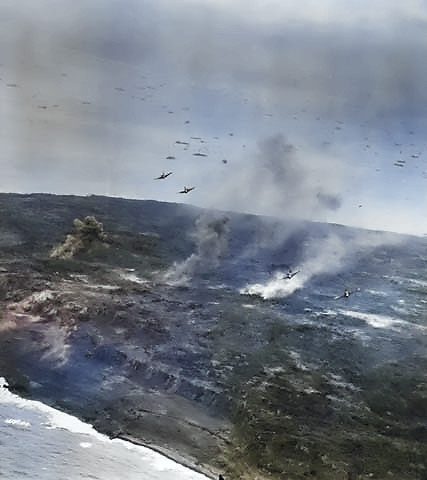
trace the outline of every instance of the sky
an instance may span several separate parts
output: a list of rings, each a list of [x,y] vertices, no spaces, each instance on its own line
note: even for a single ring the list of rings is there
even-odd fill
[[[427,235],[427,3],[423,0],[322,0],[251,0],[37,0],[2,0],[0,4],[0,192],[103,195],[194,204],[203,207],[275,216],[285,219],[307,219],[419,235]],[[173,172],[166,179],[155,179],[163,172]],[[187,194],[179,193],[185,186],[196,188]]]

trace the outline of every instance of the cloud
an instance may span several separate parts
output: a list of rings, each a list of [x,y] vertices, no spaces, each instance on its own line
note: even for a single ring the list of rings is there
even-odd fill
[[[205,88],[220,88],[239,91],[252,102],[288,110],[300,107],[302,103],[308,105],[311,111],[323,116],[332,115],[350,122],[370,121],[374,123],[388,121],[388,115],[399,119],[402,114],[422,116],[426,99],[424,81],[427,68],[423,60],[426,48],[424,34],[427,20],[420,13],[414,18],[399,14],[401,9],[397,4],[383,10],[381,15],[367,2],[354,8],[333,1],[320,8],[328,21],[320,22],[319,7],[312,2],[310,6],[302,8],[297,2],[285,2],[291,7],[282,7],[283,2],[270,2],[270,9],[260,5],[240,8],[240,3],[202,5],[185,1],[177,10],[159,12],[162,23],[154,38],[159,62],[166,61],[179,82],[186,80],[195,84],[203,84]],[[396,36],[395,31],[407,31],[404,40]]]
[[[424,84],[427,73],[425,32],[427,16],[423,1],[342,2],[335,0],[299,2],[261,1],[185,0],[181,1],[77,0],[71,3],[42,0],[35,5],[19,0],[5,0],[0,3],[0,40],[3,58],[0,67],[1,137],[2,190],[113,194],[175,201],[178,185],[168,190],[170,183],[150,185],[151,178],[170,165],[158,165],[170,152],[175,140],[195,134],[208,138],[219,137],[218,159],[211,150],[204,164],[182,155],[172,181],[195,181],[198,187],[191,199],[210,206],[291,217],[296,215],[327,220],[342,211],[347,202],[343,170],[350,167],[353,179],[359,174],[360,142],[374,144],[381,162],[387,162],[389,145],[411,130],[414,134],[411,141],[423,150],[427,97]],[[228,164],[219,173],[206,162],[218,162],[227,157]],[[233,143],[222,136],[227,130],[235,132]],[[362,188],[365,206],[368,193]]]
[[[325,0],[321,2],[314,0],[306,0],[302,9],[300,2],[293,1],[284,2],[280,0],[254,0],[249,3],[244,0],[204,0],[203,4],[208,5],[214,10],[222,10],[228,15],[240,18],[242,22],[254,23],[258,26],[265,24],[269,26],[283,23],[284,19],[297,23],[306,22],[317,24],[332,25],[336,23],[344,24],[348,27],[358,25],[362,22],[366,24],[373,24],[378,28],[385,27],[397,18],[404,18],[425,20],[427,15],[423,0],[409,0],[405,3],[387,0],[378,0],[374,2],[367,0],[351,0],[344,2],[337,0]],[[196,0],[184,0],[180,5],[185,4],[194,7],[201,4]]]
[[[302,9],[299,3],[270,1],[268,7],[259,1],[249,7],[240,1],[204,3],[189,1],[172,4],[168,2],[119,2],[111,0],[106,4],[98,1],[68,3],[66,9],[54,8],[52,2],[43,2],[40,10],[16,7],[12,29],[5,24],[4,44],[13,45],[13,59],[24,68],[38,63],[42,69],[47,66],[79,71],[78,81],[85,90],[99,87],[109,77],[121,81],[129,78],[128,67],[139,65],[167,74],[176,85],[200,84],[205,88],[237,89],[253,101],[283,108],[296,108],[303,101],[319,114],[345,116],[348,121],[374,120],[379,116],[423,115],[426,96],[424,85],[427,69],[424,59],[426,49],[424,35],[427,20],[418,2],[411,2],[403,9],[399,2],[388,3],[382,10],[367,1],[352,8],[334,0],[325,3],[311,2]],[[405,31],[405,40],[395,35],[395,31]]]
[[[183,2],[175,5],[168,2],[151,3],[117,2],[112,0],[107,2],[74,2],[67,6],[65,16],[61,8],[52,8],[52,2],[43,2],[40,11],[16,7],[13,30],[2,22],[7,31],[2,36],[4,44],[12,47],[16,70],[34,66],[56,68],[78,74],[74,79],[86,92],[95,90],[109,78],[124,82],[129,76],[128,67],[140,65],[169,76],[176,85],[200,84],[205,88],[238,89],[252,101],[287,108],[297,108],[303,101],[310,104],[310,109],[321,115],[345,116],[348,121],[374,120],[379,114],[384,119],[391,114],[397,117],[410,114],[423,115],[426,96],[424,85],[426,74],[424,33],[427,19],[417,9],[417,2],[411,2],[406,10],[413,14],[403,15],[398,3],[380,11],[382,22],[378,18],[379,10],[367,2],[353,9],[331,0],[320,7],[316,1],[303,8],[296,2],[269,2],[269,8],[259,2],[249,8],[236,1],[225,4],[217,3]],[[392,33],[399,30],[406,32],[404,41]],[[56,87],[53,76],[49,87]]]

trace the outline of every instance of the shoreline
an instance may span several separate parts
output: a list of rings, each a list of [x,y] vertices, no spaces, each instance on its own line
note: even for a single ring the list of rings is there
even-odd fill
[[[116,439],[130,443],[136,446],[145,448],[150,450],[180,465],[204,476],[208,479],[217,479],[219,474],[214,471],[214,467],[207,465],[203,465],[195,459],[192,459],[185,455],[177,449],[166,448],[154,443],[145,442],[135,436],[125,433],[120,433],[113,435],[108,435],[98,428],[92,423],[86,421],[80,417],[77,412],[71,412],[66,409],[62,409],[57,406],[54,406],[44,401],[33,398],[27,398],[16,392],[11,389],[7,378],[0,374],[0,389],[6,389],[12,395],[23,401],[30,406],[32,402],[39,403],[50,409],[56,410],[62,414],[68,415],[89,426],[95,432],[106,437],[111,441]]]
[[[212,471],[205,466],[200,465],[196,460],[192,461],[179,452],[152,444],[145,443],[139,439],[128,434],[119,434],[109,438],[112,440],[117,439],[134,444],[135,445],[149,449],[183,466],[214,480],[218,478],[218,474]]]

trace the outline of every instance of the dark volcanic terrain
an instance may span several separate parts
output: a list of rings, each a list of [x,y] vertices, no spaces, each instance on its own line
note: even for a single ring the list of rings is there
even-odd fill
[[[78,416],[102,432],[145,444],[215,477],[221,472],[228,478],[419,479],[427,479],[427,320],[426,316],[427,260],[426,239],[305,222],[281,222],[275,219],[203,210],[183,205],[97,197],[0,194],[0,373],[21,396],[37,399]],[[288,270],[299,271],[291,280],[284,277]],[[347,298],[339,298],[346,287],[353,293]]]

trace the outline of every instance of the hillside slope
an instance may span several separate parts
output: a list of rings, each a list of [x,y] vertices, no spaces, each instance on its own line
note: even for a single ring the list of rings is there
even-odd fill
[[[184,205],[100,197],[0,194],[0,372],[15,390],[75,414],[107,433],[147,444],[209,473],[225,472],[234,478],[260,476],[283,478],[388,478],[405,479],[426,478],[427,407],[425,295],[427,291],[426,239],[305,222],[288,222],[228,212],[207,211]],[[105,239],[91,243],[71,259],[53,258],[50,253],[73,232],[73,220],[92,216],[102,223]],[[347,298],[340,298],[345,288],[353,293]],[[299,272],[291,279],[285,278],[288,271]]]

